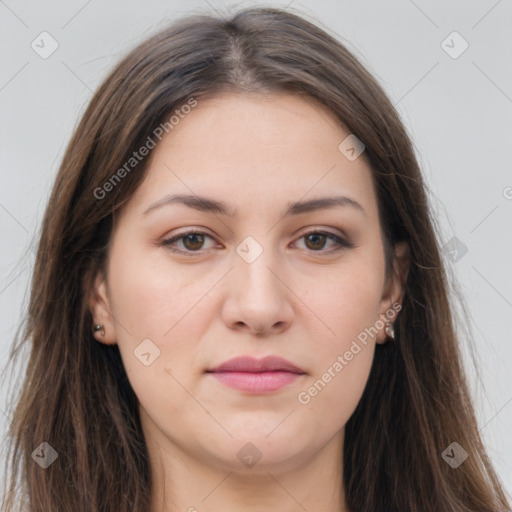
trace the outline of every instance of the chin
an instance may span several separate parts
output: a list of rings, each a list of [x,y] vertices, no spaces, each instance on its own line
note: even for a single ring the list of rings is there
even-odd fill
[[[301,439],[297,433],[283,428],[278,434],[279,426],[273,433],[271,429],[252,429],[252,433],[248,434],[246,430],[229,430],[233,437],[224,436],[216,441],[212,441],[211,446],[215,447],[215,453],[209,450],[211,455],[215,460],[215,466],[221,466],[225,470],[242,474],[253,475],[260,474],[268,476],[268,472],[277,474],[295,469],[306,462],[319,448],[317,435],[312,439]],[[274,423],[272,429],[276,427],[277,423]]]

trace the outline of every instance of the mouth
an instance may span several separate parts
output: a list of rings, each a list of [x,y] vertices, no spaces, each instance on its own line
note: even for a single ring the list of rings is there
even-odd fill
[[[306,374],[302,369],[285,359],[275,356],[269,356],[262,359],[258,359],[246,356],[232,359],[212,369],[205,372],[221,383],[229,387],[245,392],[253,394],[262,394],[274,392],[283,388],[291,384]]]

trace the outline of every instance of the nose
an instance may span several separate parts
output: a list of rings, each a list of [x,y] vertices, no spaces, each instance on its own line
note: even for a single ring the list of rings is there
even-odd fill
[[[294,295],[288,286],[283,272],[272,257],[271,250],[265,249],[254,261],[250,262],[236,254],[234,258],[234,268],[228,275],[229,280],[228,291],[223,305],[222,316],[225,323],[232,329],[241,331],[246,330],[253,334],[261,336],[280,333],[289,328],[293,320],[294,312],[291,300]]]

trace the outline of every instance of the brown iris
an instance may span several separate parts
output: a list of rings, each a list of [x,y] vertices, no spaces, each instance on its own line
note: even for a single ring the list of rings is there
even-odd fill
[[[199,250],[204,242],[204,235],[197,233],[192,233],[183,237],[183,243],[186,248],[190,250]],[[191,242],[191,245],[187,243],[187,242]]]
[[[310,249],[322,249],[325,244],[326,239],[326,235],[319,233],[312,233],[305,236],[306,244]],[[307,242],[313,239],[313,247],[309,246]]]

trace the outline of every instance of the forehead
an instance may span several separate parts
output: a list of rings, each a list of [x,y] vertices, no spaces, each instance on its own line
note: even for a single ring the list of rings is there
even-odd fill
[[[351,134],[325,106],[311,99],[289,94],[266,95],[229,95],[197,100],[197,105],[186,114],[182,114],[160,143],[151,153],[146,177],[127,205],[129,209],[136,209],[139,213],[166,194],[175,193],[204,195],[222,200],[232,206],[234,210],[248,211],[249,205],[267,210],[275,205],[282,205],[295,201],[339,193],[350,197],[362,204],[370,216],[377,213],[371,170],[363,156],[351,161],[338,147]]]

